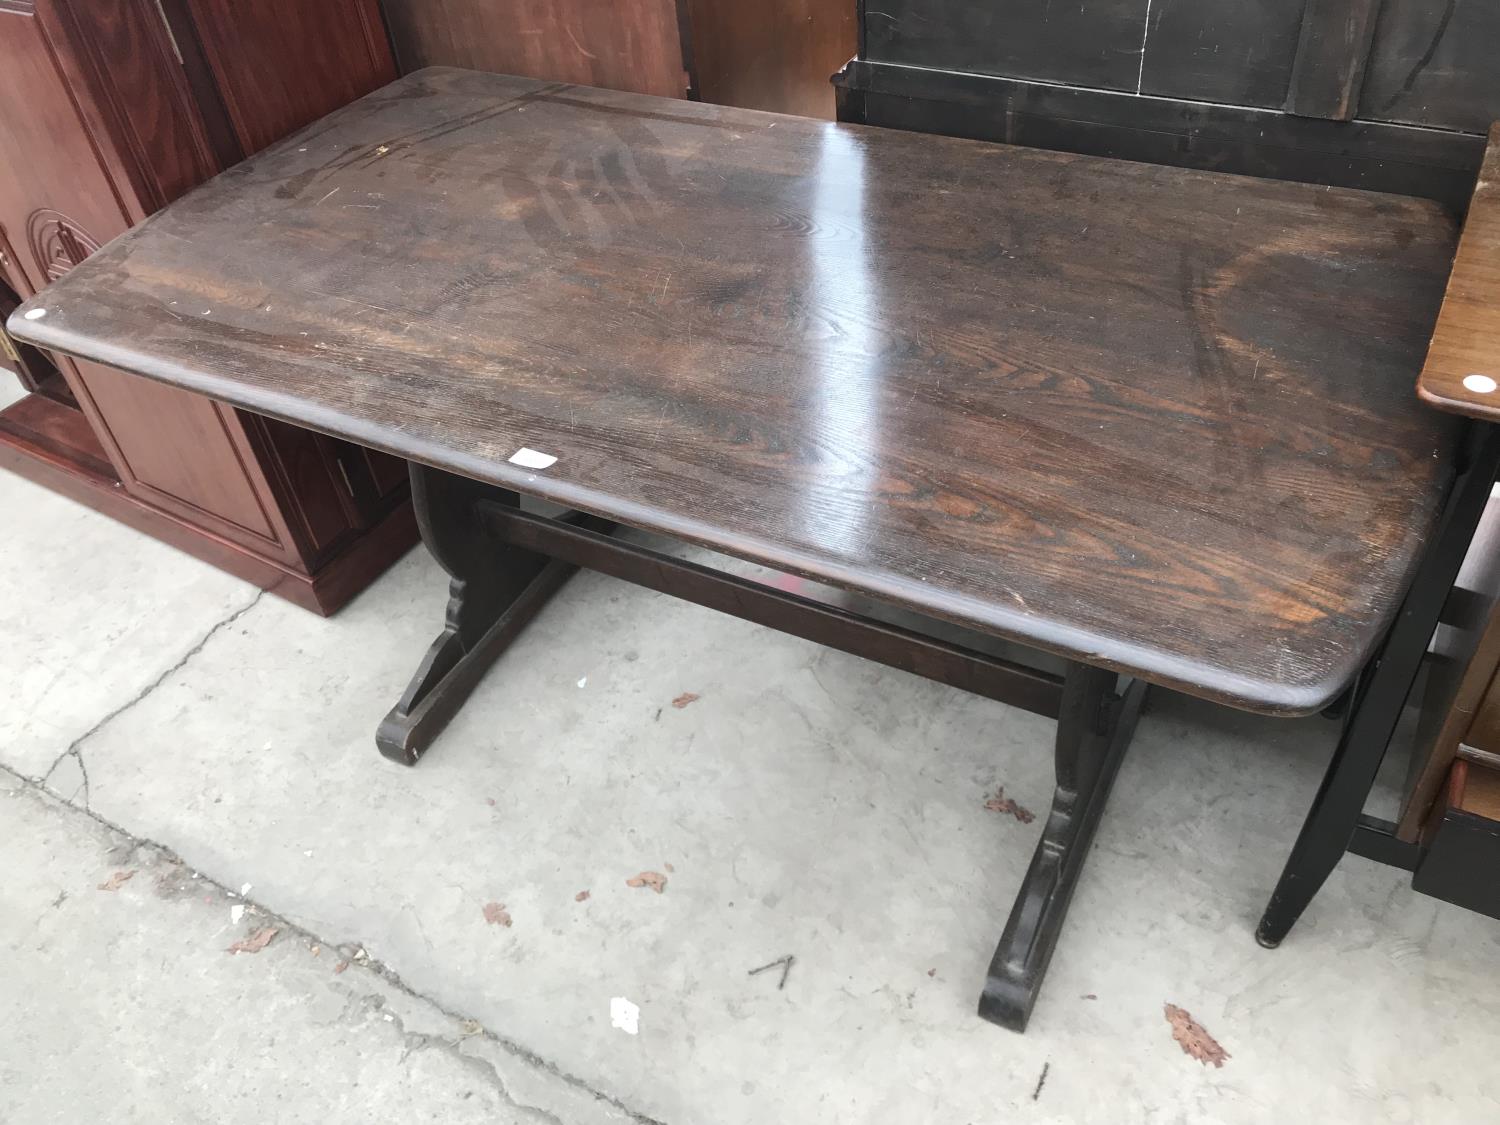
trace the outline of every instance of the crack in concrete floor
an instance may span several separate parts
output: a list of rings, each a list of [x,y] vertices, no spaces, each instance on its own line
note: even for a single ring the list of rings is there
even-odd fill
[[[545,1108],[517,1098],[498,1070],[487,1061],[463,1050],[464,1041],[481,1039],[506,1054],[627,1117],[634,1125],[667,1125],[659,1119],[643,1114],[519,1044],[410,986],[392,967],[365,954],[360,941],[337,943],[324,938],[271,909],[267,905],[190,866],[169,847],[136,834],[87,807],[76,804],[47,788],[42,778],[30,777],[0,762],[0,773],[121,837],[129,846],[118,853],[126,863],[143,851],[149,851],[161,861],[186,867],[197,883],[256,910],[260,919],[277,927],[284,935],[295,935],[306,944],[339,951],[353,968],[369,972],[397,991],[447,1019],[476,1028],[473,1032],[454,1039],[429,1033],[407,1030],[400,1014],[385,1011],[407,1045],[407,1055],[419,1050],[442,1050],[479,1075],[510,1104],[525,1112],[537,1114],[545,1121],[562,1125],[565,1120]],[[211,630],[210,634],[252,608],[253,602]],[[171,670],[156,681],[161,683]],[[381,1007],[384,999],[375,997]]]
[[[84,744],[116,719],[133,709],[189,664],[219,633],[259,606],[266,592],[259,589],[251,600],[211,626],[191,648],[128,700],[111,710],[67,746],[40,777],[28,776],[0,762],[0,770],[27,786],[46,793],[129,841],[133,850],[151,849],[169,862],[184,863],[170,848],[135,834],[91,809],[88,771],[82,752]],[[412,988],[388,965],[364,955],[358,941],[341,946],[322,938],[264,905],[193,869],[194,875],[205,885],[234,896],[287,933],[298,935],[310,943],[345,952],[350,960],[408,996],[452,1020],[468,1022],[468,1017],[453,1011],[435,999]],[[408,1054],[417,1050],[442,1049],[476,1072],[509,1103],[526,1112],[539,1114],[544,1120],[562,1125],[562,1119],[544,1108],[516,1099],[494,1066],[462,1050],[462,1041],[405,1029],[400,1016],[388,1012],[408,1046]],[[521,1061],[608,1105],[641,1125],[665,1125],[661,1121],[638,1112],[508,1038],[479,1025],[476,1035]],[[76,760],[82,783],[67,795],[47,784],[60,765],[69,757]]]
[[[1003,880],[1018,881],[1027,850],[977,809],[997,782],[1041,799],[1052,779],[1033,753],[1041,722],[840,663],[837,657],[700,619],[585,580],[551,608],[552,621],[473,702],[429,770],[408,776],[363,769],[369,717],[382,714],[441,615],[435,566],[408,565],[331,630],[270,600],[235,629],[226,629],[251,590],[218,584],[131,653],[145,676],[176,660],[143,691],[125,674],[74,701],[67,732],[32,740],[23,769],[73,801],[45,798],[77,825],[127,823],[239,887],[242,875],[311,929],[365,942],[405,976],[391,984],[355,965],[329,982],[293,927],[277,942],[320,969],[330,1038],[367,1026],[392,1061],[408,1045],[407,1067],[454,1082],[455,1058],[472,1052],[516,1094],[569,1121],[650,1122],[626,1102],[670,1121],[863,1120],[981,1119],[1031,1108],[1084,1120],[1092,1082],[1110,1085],[1118,1120],[1169,1115],[1192,1103],[1225,1120],[1256,1121],[1270,1092],[1296,1093],[1328,1120],[1368,1112],[1433,1120],[1484,1120],[1481,1045],[1420,1064],[1423,1036],[1483,1045],[1485,1006],[1496,1003],[1480,966],[1493,935],[1360,860],[1344,865],[1298,943],[1269,959],[1246,939],[1244,911],[1263,904],[1251,883],[1273,878],[1316,781],[1322,727],[1305,736],[1184,706],[1165,709],[1134,750],[1092,859],[1092,888],[1075,903],[1069,953],[1053,968],[1049,1011],[1030,1039],[996,1039],[974,1023],[964,974],[992,950]],[[694,848],[698,872],[649,910],[574,918],[548,896],[590,884],[554,867],[610,865],[612,841],[676,856]],[[1240,1052],[1226,1073],[1201,1076],[1162,1029],[1160,999],[1184,1001]],[[733,978],[794,946],[807,950],[777,1006],[712,982],[710,967],[733,960]],[[651,1040],[614,1037],[595,1009],[603,996],[651,987]],[[467,887],[496,879],[545,927],[483,930]],[[241,675],[266,671],[278,754],[243,763],[237,752],[265,741],[265,718],[233,693]],[[448,1010],[471,1011],[532,1047],[448,1023]],[[279,961],[227,959],[262,987]],[[512,1105],[477,1075],[456,1079],[492,1106]],[[684,713],[661,707],[686,686],[705,699]],[[81,641],[61,630],[55,660],[76,662]],[[1070,1081],[1065,1063],[1083,1050],[1090,1081]],[[175,739],[181,758],[161,770],[159,739]],[[756,766],[737,769],[732,752],[754,743]],[[387,831],[414,853],[389,861]],[[1161,845],[1153,831],[1164,818],[1178,829]],[[848,843],[808,827],[828,819]],[[104,963],[83,978],[116,982]]]
[[[71,804],[74,798],[82,793],[82,807],[87,811],[90,806],[89,774],[82,753],[82,745],[116,719],[141,703],[198,655],[221,630],[232,624],[259,605],[265,594],[265,590],[257,590],[255,596],[246,604],[216,623],[180,658],[132,697],[106,714],[69,744],[57,757],[45,773],[36,781]],[[75,760],[81,774],[81,784],[66,795],[46,784],[62,763],[70,757]]]

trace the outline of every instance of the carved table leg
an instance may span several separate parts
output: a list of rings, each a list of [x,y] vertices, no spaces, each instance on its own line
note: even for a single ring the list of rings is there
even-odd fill
[[[475,688],[486,670],[576,568],[572,566],[498,541],[484,531],[479,509],[482,504],[518,505],[517,494],[412,463],[411,472],[413,501],[423,541],[452,579],[445,628],[430,647],[403,696],[378,727],[376,742],[383,756],[413,766]]]
[[[1081,869],[1121,760],[1130,741],[1145,697],[1146,683],[1131,680],[1122,696],[1115,693],[1118,674],[1077,664],[1068,665],[1055,746],[1056,789],[1049,817],[993,958],[978,1009],[981,1017],[1017,1032],[1024,1031],[1054,949]]]

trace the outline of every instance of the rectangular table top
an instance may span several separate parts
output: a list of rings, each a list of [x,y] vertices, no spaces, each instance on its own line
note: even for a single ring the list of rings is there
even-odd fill
[[[1430,202],[860,127],[439,68],[407,76],[223,174],[98,253],[16,314],[16,336],[443,468],[869,594],[937,616],[1252,710],[1300,714],[1324,706],[1348,683],[1393,615],[1452,471],[1455,420],[1420,405],[1413,390],[1454,248],[1452,222]],[[557,459],[542,469],[512,460],[524,448]]]

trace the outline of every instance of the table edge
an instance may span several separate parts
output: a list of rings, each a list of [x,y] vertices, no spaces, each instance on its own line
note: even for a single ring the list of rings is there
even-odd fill
[[[1429,342],[1428,352],[1416,381],[1418,398],[1439,409],[1484,422],[1500,422],[1500,400],[1482,400],[1477,397],[1458,397],[1440,392],[1429,386],[1429,374],[1435,383],[1441,380],[1434,348],[1450,334],[1448,319],[1458,316],[1451,307],[1467,300],[1466,294],[1491,288],[1488,283],[1468,277],[1472,270],[1500,272],[1500,263],[1493,254],[1486,261],[1477,247],[1471,225],[1477,213],[1482,211],[1487,224],[1500,224],[1500,121],[1495,121],[1488,131],[1485,152],[1470,199],[1469,210],[1459,237],[1440,309]],[[1495,351],[1500,352],[1500,328],[1492,342]]]
[[[1334,702],[1355,677],[1372,647],[1397,614],[1399,599],[1321,678],[1295,683],[1256,677],[1190,663],[1162,650],[1077,627],[1038,622],[1028,613],[950,593],[890,572],[852,568],[752,536],[727,537],[711,525],[661,509],[510,465],[452,453],[394,427],[377,425],[282,392],[265,391],[180,364],[141,355],[117,344],[80,338],[44,319],[25,320],[25,312],[47,305],[45,291],[14,310],[6,329],[16,339],[192,392],[255,413],[447,471],[791,573],[1069,659],[1139,677],[1156,685],[1254,713],[1290,717],[1314,714]],[[1399,586],[1405,590],[1421,556],[1414,551]]]

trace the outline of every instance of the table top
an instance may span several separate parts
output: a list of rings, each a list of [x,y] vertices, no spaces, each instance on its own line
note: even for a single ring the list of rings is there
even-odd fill
[[[1500,122],[1491,128],[1486,151],[1427,358],[1419,378],[1419,393],[1424,400],[1440,408],[1490,421],[1500,421]]]
[[[1295,715],[1323,707],[1348,683],[1393,614],[1451,474],[1457,420],[1422,406],[1412,392],[1454,249],[1452,222],[1428,202],[810,120],[437,68],[412,74],[230,170],[100,251],[11,318],[19,337],[439,467],[673,536],[1246,709]],[[544,469],[512,460],[523,449],[557,459]]]

